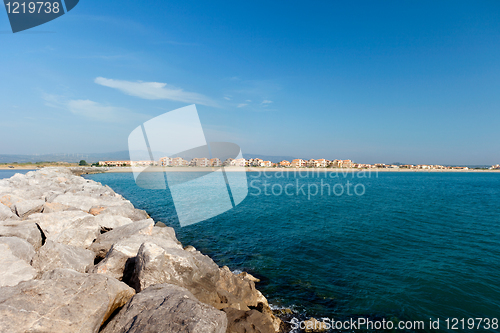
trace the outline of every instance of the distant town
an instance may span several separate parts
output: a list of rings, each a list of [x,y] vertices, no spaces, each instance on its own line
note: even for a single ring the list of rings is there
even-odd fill
[[[127,167],[143,167],[154,166],[177,167],[219,167],[223,166],[246,167],[286,168],[338,168],[361,169],[406,169],[453,170],[468,170],[468,167],[458,166],[428,165],[421,164],[417,165],[407,164],[384,164],[380,163],[374,164],[367,164],[355,163],[351,160],[344,160],[336,159],[332,160],[322,159],[311,159],[307,160],[301,159],[295,159],[291,161],[283,160],[278,163],[273,163],[259,158],[245,159],[244,158],[236,159],[230,158],[222,161],[218,158],[194,158],[189,161],[179,157],[172,158],[168,157],[164,157],[157,161],[130,161],[126,160],[120,161],[99,161],[98,166],[118,167],[122,166]],[[493,165],[488,169],[500,169],[500,164]]]

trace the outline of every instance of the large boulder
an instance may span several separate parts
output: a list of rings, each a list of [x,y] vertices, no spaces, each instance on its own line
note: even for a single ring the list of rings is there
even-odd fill
[[[53,213],[63,211],[71,210],[75,210],[76,208],[65,205],[60,203],[46,202],[45,202],[43,206],[42,212],[45,213]]]
[[[42,234],[37,224],[33,222],[28,221],[24,221],[14,220],[10,219],[5,221],[0,222],[0,237],[18,237],[23,239],[30,243],[37,251],[42,245]]]
[[[141,234],[137,234],[121,240],[113,244],[111,248],[104,259],[97,264],[91,271],[95,273],[105,274],[126,282],[130,279],[130,276],[133,271],[135,263],[135,258],[142,244],[146,242],[151,242],[165,249],[171,248],[182,249],[182,246],[176,241],[170,238],[146,235]]]
[[[149,215],[143,210],[135,209],[132,204],[129,203],[118,206],[105,207],[104,209],[99,212],[99,214],[107,215],[117,215],[127,217],[134,221],[138,221],[148,219]],[[100,206],[94,208],[103,207],[101,203]]]
[[[23,200],[25,201],[16,202],[15,207],[16,212],[19,217],[24,218],[32,214],[41,212],[43,208],[43,206],[45,202],[44,200]]]
[[[125,284],[107,276],[96,274],[83,274],[68,270],[57,270],[43,276],[41,280],[34,280],[22,282],[15,286],[0,288],[0,331],[12,333],[39,332],[78,333],[97,333],[102,324],[109,318],[114,311],[124,305],[134,295],[134,291]]]
[[[151,242],[144,242],[139,250],[135,262],[135,267],[131,280],[131,284],[138,292],[152,285],[165,283],[174,284],[186,288],[192,293],[201,301],[207,304],[214,304],[219,302],[218,296],[216,290],[216,284],[219,278],[219,268],[209,257],[205,256],[198,252],[191,252],[176,248],[164,248]]]
[[[28,263],[23,259],[15,255],[15,249],[11,249],[10,244],[0,243],[0,287],[9,286],[14,286],[21,282],[33,279],[36,275],[36,270]]]
[[[95,214],[95,221],[99,224],[102,229],[113,229],[129,224],[133,223],[133,222],[130,218],[118,215],[100,214]],[[92,210],[90,212],[92,215]]]
[[[60,212],[34,214],[29,217],[29,220],[36,221],[43,231],[46,238],[61,243],[84,248],[88,248],[100,234],[101,228],[99,224],[95,221],[93,216],[87,213],[80,211],[58,211]]]
[[[251,310],[247,311],[239,310],[232,308],[225,308],[223,311],[226,313],[228,321],[228,332],[233,333],[273,333],[277,332],[269,320],[266,315],[256,310]]]
[[[106,326],[101,333],[155,333],[159,332],[168,333],[226,333],[227,327],[227,319],[225,313],[199,301],[187,290],[181,287],[169,284],[162,284],[149,287],[140,293],[135,295],[130,301]]]
[[[141,221],[125,225],[114,229],[98,236],[94,243],[91,245],[90,249],[94,251],[96,255],[100,258],[104,258],[108,251],[111,249],[112,245],[122,239],[125,239],[131,236],[138,234],[148,235],[152,235],[154,225],[154,221],[151,219]]]
[[[26,261],[30,265],[36,252],[34,248],[30,243],[23,239],[16,237],[0,237],[0,244],[4,244],[8,246],[14,256]]]
[[[17,218],[17,215],[8,207],[1,203],[0,204],[0,221],[3,221],[7,219],[13,218]]]
[[[95,257],[92,251],[73,246],[57,243],[48,239],[33,258],[32,266],[40,272],[40,275],[47,271],[59,268],[68,268],[80,272],[85,273],[93,266]]]

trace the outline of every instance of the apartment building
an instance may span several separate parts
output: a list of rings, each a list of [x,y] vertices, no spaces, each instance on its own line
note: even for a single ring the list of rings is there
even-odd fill
[[[280,162],[279,163],[278,165],[282,167],[290,167],[291,165],[291,163],[289,161],[285,160],[284,160]]]
[[[305,167],[307,165],[306,161],[305,161],[301,159],[295,159],[291,162],[291,166],[296,168],[299,167]]]

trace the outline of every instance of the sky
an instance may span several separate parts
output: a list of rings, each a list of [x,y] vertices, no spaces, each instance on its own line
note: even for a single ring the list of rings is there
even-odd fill
[[[5,9],[0,8],[0,154],[97,153],[128,150],[128,135],[144,122],[169,111],[195,103],[208,141],[226,141],[238,144],[244,153],[332,159],[351,159],[359,163],[389,163],[487,165],[500,163],[500,2],[496,1],[274,1],[235,2],[231,1],[190,1],[82,0],[71,12],[41,26],[13,35]]]

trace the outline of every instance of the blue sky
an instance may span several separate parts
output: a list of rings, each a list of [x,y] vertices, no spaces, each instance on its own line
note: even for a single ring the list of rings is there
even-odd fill
[[[127,0],[113,1],[82,0],[71,12],[55,20],[25,32],[11,34],[6,11],[0,8],[0,154],[67,153],[109,152],[127,149],[127,139],[130,132],[144,121],[176,108],[196,103],[208,141],[229,141],[239,144],[246,153],[269,155],[289,155],[306,158],[349,158],[362,163],[387,163],[500,164],[500,19],[500,2],[420,1],[279,2],[135,1]]]

